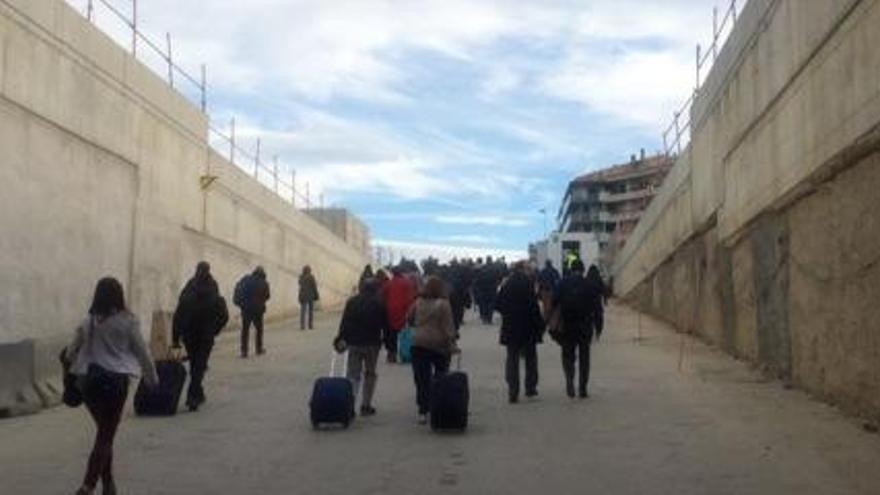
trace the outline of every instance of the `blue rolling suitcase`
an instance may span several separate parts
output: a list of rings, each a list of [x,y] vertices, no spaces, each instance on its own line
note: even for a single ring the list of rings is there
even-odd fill
[[[459,353],[457,360],[457,370],[437,377],[432,385],[431,398],[430,423],[433,431],[463,431],[467,428],[469,411],[469,392],[468,375],[461,371],[461,357]]]
[[[330,376],[318,378],[314,384],[312,396],[310,402],[310,415],[312,426],[317,429],[323,424],[339,424],[347,428],[355,416],[354,408],[355,404],[353,385],[351,381],[343,376],[334,376],[337,353],[334,352],[331,364]],[[343,359],[347,360],[347,355],[343,355]]]

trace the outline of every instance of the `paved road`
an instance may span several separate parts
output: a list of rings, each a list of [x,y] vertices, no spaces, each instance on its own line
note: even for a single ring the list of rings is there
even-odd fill
[[[466,370],[471,374],[472,426],[465,435],[436,435],[416,423],[410,368],[381,364],[376,403],[379,415],[355,423],[349,431],[311,431],[306,405],[313,379],[326,371],[335,318],[323,317],[318,330],[304,333],[280,326],[267,334],[270,354],[260,359],[238,360],[233,335],[226,335],[215,356],[207,384],[209,403],[197,413],[183,413],[174,418],[142,419],[127,414],[116,445],[117,478],[124,494],[559,494],[582,493],[637,494],[880,494],[880,436],[862,432],[858,422],[775,382],[768,382],[735,361],[694,341],[683,341],[658,323],[643,319],[643,341],[635,342],[637,319],[632,311],[617,305],[610,310],[606,340],[594,347],[594,378],[590,399],[572,401],[564,396],[556,345],[542,345],[540,399],[513,405],[506,404],[497,329],[473,323],[463,328]],[[0,494],[72,494],[81,476],[93,429],[84,411],[60,408],[37,415],[0,421]]]

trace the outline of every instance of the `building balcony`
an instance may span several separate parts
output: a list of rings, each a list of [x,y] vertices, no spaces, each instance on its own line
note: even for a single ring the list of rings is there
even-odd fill
[[[609,215],[609,219],[606,221],[617,223],[631,221],[635,221],[639,220],[643,212],[641,211],[628,211],[626,212],[621,212]]]
[[[606,191],[602,191],[599,196],[599,201],[603,203],[609,203],[622,202],[652,197],[656,194],[657,189],[652,187],[625,192],[623,193],[614,193]]]

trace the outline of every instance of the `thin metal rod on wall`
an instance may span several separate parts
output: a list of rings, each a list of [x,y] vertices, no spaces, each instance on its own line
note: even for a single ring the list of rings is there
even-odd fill
[[[167,61],[168,63],[168,77],[169,85],[174,89],[174,78],[173,71],[174,67],[173,62],[172,44],[170,32],[166,32]]]
[[[137,26],[138,20],[138,0],[132,0],[133,10],[133,15],[131,24],[132,30],[132,54],[136,59],[137,53],[137,48],[138,30]]]
[[[201,91],[201,108],[203,113],[207,113],[207,84],[206,65],[202,63],[201,68],[201,83],[200,87]]]
[[[713,9],[713,40],[712,47],[713,61],[717,59],[717,46],[719,37],[718,16],[718,9],[716,5]]]
[[[254,177],[258,179],[259,177],[260,162],[261,144],[261,139],[257,137],[256,146],[255,166],[254,169]]]
[[[274,187],[275,193],[278,194],[279,192],[279,178],[278,173],[279,169],[278,160],[278,155],[273,155],[273,165]]]
[[[235,141],[235,133],[236,127],[235,118],[233,117],[230,123],[230,148],[229,159],[230,163],[235,163],[235,148],[236,150]]]
[[[88,0],[87,7],[87,20],[91,22],[93,19],[93,11],[94,9],[93,0]]]

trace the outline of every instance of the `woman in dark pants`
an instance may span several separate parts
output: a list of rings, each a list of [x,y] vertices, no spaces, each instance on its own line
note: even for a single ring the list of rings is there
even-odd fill
[[[305,265],[299,278],[299,291],[298,298],[301,308],[300,316],[301,330],[309,329],[313,329],[313,315],[315,302],[319,300],[319,295],[316,280],[309,265]]]
[[[409,311],[408,317],[413,323],[412,365],[416,389],[419,423],[425,425],[430,407],[432,381],[435,376],[446,373],[449,368],[450,356],[455,350],[455,331],[452,311],[446,292],[445,282],[433,276],[428,279],[422,292]]]
[[[73,343],[66,350],[67,359],[72,363],[71,372],[77,375],[84,402],[97,427],[96,436],[83,483],[76,495],[88,495],[93,493],[99,478],[102,482],[104,495],[111,495],[117,493],[112,471],[114,438],[120,421],[128,390],[129,378],[143,375],[148,386],[158,385],[158,378],[152,359],[141,335],[137,318],[126,309],[122,286],[117,280],[108,277],[100,280],[97,285],[87,319],[77,329]]]

